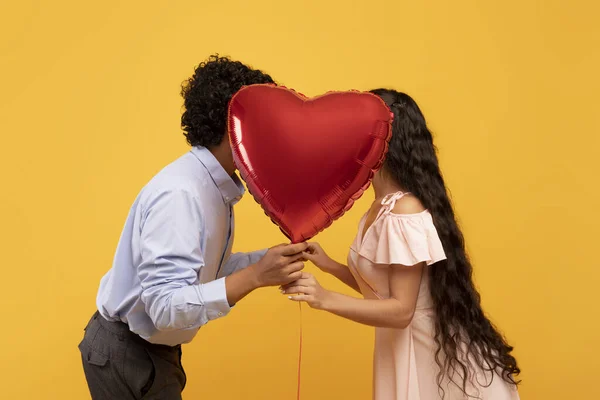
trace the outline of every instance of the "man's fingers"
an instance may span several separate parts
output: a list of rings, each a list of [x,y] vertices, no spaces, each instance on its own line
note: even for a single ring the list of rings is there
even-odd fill
[[[301,271],[297,271],[292,273],[287,277],[292,281],[290,282],[293,282],[298,280],[302,277],[302,273]]]
[[[285,274],[289,274],[300,271],[304,268],[304,262],[300,261],[296,261],[296,262],[290,264],[282,268],[282,272]]]
[[[303,252],[299,252],[301,253],[294,254],[290,256],[286,256],[285,259],[286,262],[291,263],[296,262],[294,261],[303,260],[305,257],[305,253]]]
[[[300,243],[287,245],[282,249],[282,255],[286,256],[293,255],[299,253],[301,253],[307,249],[308,245],[307,243],[303,242],[304,243]]]

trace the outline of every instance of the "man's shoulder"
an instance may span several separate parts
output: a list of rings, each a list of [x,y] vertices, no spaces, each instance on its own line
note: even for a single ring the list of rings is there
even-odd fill
[[[193,195],[197,193],[209,177],[205,170],[192,153],[188,152],[172,162],[159,171],[144,187],[141,192],[141,199],[147,199],[162,195],[166,193],[185,193]]]

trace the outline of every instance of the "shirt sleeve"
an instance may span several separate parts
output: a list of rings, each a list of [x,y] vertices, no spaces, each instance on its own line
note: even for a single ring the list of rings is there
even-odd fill
[[[222,268],[220,276],[227,276],[232,274],[235,272],[245,268],[250,265],[254,264],[257,262],[266,254],[267,250],[266,249],[247,253],[234,253],[230,255],[230,256]]]
[[[198,283],[199,270],[204,266],[204,258],[200,247],[203,221],[198,201],[191,193],[179,190],[152,195],[142,213],[140,245],[141,262],[137,269],[142,289],[141,298],[147,312],[157,329],[163,331],[196,328],[205,324],[210,320],[226,315],[231,310],[226,297],[225,278],[202,284]]]

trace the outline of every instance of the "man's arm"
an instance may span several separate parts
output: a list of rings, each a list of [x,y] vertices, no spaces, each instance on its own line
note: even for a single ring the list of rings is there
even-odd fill
[[[249,266],[258,262],[266,253],[267,249],[246,253],[234,253],[230,255],[230,256],[221,269],[220,276],[228,276]]]
[[[221,278],[207,283],[197,284],[197,277],[204,264],[204,258],[200,248],[202,217],[197,200],[188,192],[180,190],[161,193],[153,197],[143,212],[140,245],[142,261],[138,268],[138,274],[142,288],[141,298],[149,315],[157,329],[165,331],[200,327],[211,320],[225,315],[230,311],[230,307],[258,287],[278,285],[291,282],[301,275],[303,251],[307,248],[307,244],[282,245],[272,248],[261,258],[247,268],[239,270],[226,278]]]
[[[202,284],[197,284],[197,279],[200,269],[204,267],[204,257],[200,249],[202,217],[197,201],[190,192],[180,190],[176,190],[156,194],[150,199],[142,216],[140,245],[142,261],[138,268],[138,273],[142,288],[141,298],[149,315],[158,330],[174,330],[199,327],[211,320],[227,314],[230,310],[226,292],[226,283],[224,278]]]

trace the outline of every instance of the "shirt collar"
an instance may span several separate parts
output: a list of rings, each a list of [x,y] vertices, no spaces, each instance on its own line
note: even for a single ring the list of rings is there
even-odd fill
[[[237,175],[229,176],[223,167],[209,150],[204,147],[196,146],[198,147],[193,147],[191,151],[204,166],[222,195],[223,199],[226,204],[235,205],[241,198],[245,191],[243,184]]]

